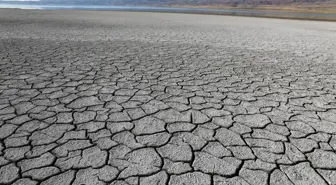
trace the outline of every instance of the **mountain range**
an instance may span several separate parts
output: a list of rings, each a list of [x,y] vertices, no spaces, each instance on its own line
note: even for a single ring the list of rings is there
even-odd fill
[[[19,0],[21,4],[22,3],[45,4],[51,4],[74,5],[121,5],[144,6],[162,6],[185,7],[195,7],[218,8],[249,8],[258,9],[273,10],[273,9],[289,11],[315,11],[329,13],[336,13],[336,0],[39,0],[37,3],[36,0]],[[12,2],[17,0],[1,0],[3,1]]]
[[[248,6],[269,5],[300,5],[298,4],[307,5],[317,5],[336,4],[336,0],[41,0],[39,1],[48,3],[77,4],[98,4],[121,5],[185,5],[208,6],[218,5],[231,6],[237,6],[244,5]]]

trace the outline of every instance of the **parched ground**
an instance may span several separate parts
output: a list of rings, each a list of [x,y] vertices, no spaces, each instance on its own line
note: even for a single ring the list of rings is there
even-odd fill
[[[248,184],[255,185],[269,184],[276,185],[336,184],[336,23],[282,20],[239,17],[156,13],[57,11],[16,10],[1,10],[0,12],[0,184],[27,185],[97,185],[104,184],[177,185],[181,184],[200,185]]]

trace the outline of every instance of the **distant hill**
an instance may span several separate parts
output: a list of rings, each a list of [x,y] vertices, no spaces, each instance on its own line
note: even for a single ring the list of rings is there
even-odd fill
[[[243,5],[248,6],[271,5],[310,5],[319,5],[332,4],[336,4],[336,0],[41,0],[41,2],[69,4],[98,4],[121,5],[182,5],[205,6],[212,6],[216,5],[231,6],[238,6]]]

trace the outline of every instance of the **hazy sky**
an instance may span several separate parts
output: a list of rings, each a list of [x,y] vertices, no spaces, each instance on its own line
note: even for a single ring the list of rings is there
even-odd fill
[[[39,0],[0,0],[1,1],[41,1]]]

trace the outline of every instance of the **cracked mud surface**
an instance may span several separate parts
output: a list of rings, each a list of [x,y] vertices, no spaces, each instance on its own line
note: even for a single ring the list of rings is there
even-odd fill
[[[307,184],[336,184],[336,25],[332,23],[217,16],[150,13],[0,10],[0,184],[27,185],[69,185],[98,185],[102,184],[121,185],[125,184],[162,185],[197,184],[201,185],[248,184],[254,185],[270,184],[274,185]]]

